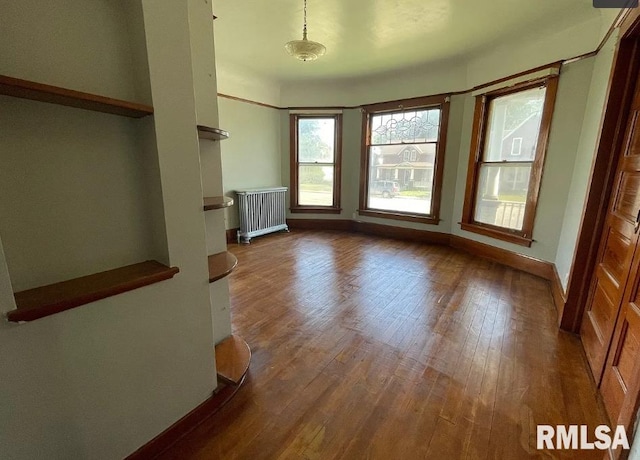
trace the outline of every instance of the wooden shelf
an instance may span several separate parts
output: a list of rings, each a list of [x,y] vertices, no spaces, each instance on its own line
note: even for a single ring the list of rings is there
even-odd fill
[[[41,287],[14,293],[17,309],[7,313],[7,320],[15,322],[32,321],[102,299],[172,278],[180,270],[176,267],[169,267],[156,261],[148,261]]]
[[[4,95],[89,110],[135,118],[141,118],[153,114],[153,107],[141,104],[109,98],[102,96],[34,82],[0,75],[0,95]]]
[[[237,265],[237,258],[229,252],[225,251],[220,253],[208,256],[209,278],[210,283],[220,279],[230,274],[234,270]]]
[[[221,342],[215,346],[215,354],[217,374],[224,382],[234,385],[239,385],[243,380],[249,368],[251,357],[251,350],[247,343],[241,338],[232,334],[231,336]]]
[[[218,196],[214,197],[204,197],[204,211],[211,210],[220,209],[232,206],[234,202],[233,198],[224,196]]]
[[[229,134],[228,132],[218,128],[204,126],[202,125],[197,125],[197,127],[199,138],[204,139],[213,140],[217,141],[222,140],[229,138]]]

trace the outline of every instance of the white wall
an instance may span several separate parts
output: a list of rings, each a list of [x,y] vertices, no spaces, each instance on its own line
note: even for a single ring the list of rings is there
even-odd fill
[[[166,260],[166,244],[162,220],[162,203],[149,190],[159,190],[159,180],[152,124],[147,120],[138,120],[1,96],[0,101],[0,139],[4,149],[0,159],[0,215],[17,217],[2,219],[0,227],[14,290],[18,291],[149,259]],[[48,8],[47,4],[38,0],[28,0],[24,2],[5,2],[1,22],[6,39],[0,47],[0,74],[136,101],[150,102],[142,13],[138,2],[66,2],[58,8]],[[69,18],[78,18],[75,28],[67,26]]]
[[[592,170],[592,163],[598,143],[604,107],[612,65],[617,37],[617,31],[610,38],[595,59],[593,72],[582,125],[575,163],[573,170],[568,198],[566,204],[555,262],[563,287],[566,291],[569,276],[575,255],[578,233],[582,222],[583,210],[586,198],[587,189]]]
[[[190,35],[187,2],[144,0],[144,28],[140,21],[135,26],[146,31],[155,117],[138,121],[29,101],[1,100],[2,135],[1,165],[22,171],[24,186],[13,177],[7,179],[18,189],[2,194],[0,219],[4,251],[0,250],[0,309],[2,313],[14,308],[9,278],[15,276],[15,283],[28,285],[33,281],[19,265],[20,251],[27,249],[21,239],[32,239],[41,251],[41,264],[31,268],[55,279],[66,266],[80,267],[96,255],[123,255],[127,248],[138,257],[161,248],[161,260],[180,267],[180,273],[169,280],[20,325],[3,322],[0,328],[0,456],[11,459],[123,458],[204,401],[216,386],[213,352],[213,330],[206,261],[206,247],[193,83],[191,75]],[[30,0],[17,4],[3,2],[2,26],[16,24],[0,45],[0,73],[120,97],[133,97],[137,87],[148,92],[148,78],[132,75],[142,66],[129,58],[147,53],[124,49],[141,38],[127,39],[131,13],[142,21],[140,2],[101,0],[70,0],[52,10],[47,2]],[[42,226],[51,234],[50,246],[63,245],[62,251],[42,243]],[[145,203],[160,203],[162,207],[145,213]],[[147,248],[138,234],[146,233],[152,241]],[[33,254],[23,253],[27,261],[36,263]],[[35,134],[24,132],[29,121]],[[76,232],[76,242],[63,232]],[[23,229],[27,235],[15,235],[16,228]],[[64,257],[57,269],[55,257]],[[8,121],[10,109],[17,119]]]
[[[362,112],[358,109],[344,110],[343,117],[342,163],[341,192],[341,205],[343,210],[341,214],[333,217],[341,219],[352,219],[354,214],[359,207],[359,190],[362,118]],[[288,152],[287,160],[290,155],[288,135],[286,139],[287,143],[286,151],[283,147],[283,166],[286,166],[286,179],[290,180],[289,169],[289,161],[284,161],[285,152]],[[314,215],[297,215],[297,217],[309,216],[314,219]]]
[[[290,83],[282,87],[280,107],[305,107],[322,106],[353,107],[363,104],[457,91],[468,90],[466,78],[466,63],[462,61],[446,61],[408,69],[399,76],[397,71],[383,74],[369,76],[363,79],[346,79],[331,81],[307,81],[299,83]]]
[[[55,8],[39,0],[28,0],[17,2],[3,0],[0,27],[3,36],[0,48],[0,74],[122,99],[149,102],[137,93],[133,71],[128,16],[130,8],[124,1],[101,2],[92,1],[84,2],[72,1],[56,3]]]
[[[218,93],[239,97],[269,105],[278,106],[281,102],[280,85],[276,82],[257,76],[246,70],[234,65],[218,60],[216,63]]]
[[[230,133],[230,137],[220,143],[222,153],[223,185],[225,195],[235,197],[234,191],[240,189],[283,185],[280,167],[281,152],[280,137],[280,111],[275,109],[245,102],[219,97],[218,101],[221,127]],[[239,227],[237,203],[225,210],[227,229]]]
[[[567,59],[594,51],[599,45],[601,38],[600,33],[601,21],[597,18],[561,29],[523,30],[519,36],[474,53],[468,62],[467,73],[467,84],[469,88],[532,68]],[[567,18],[567,22],[571,22],[572,18]]]
[[[150,238],[150,204],[147,198],[147,176],[154,166],[139,154],[138,131],[139,122],[121,117],[2,96],[0,100],[0,123],[3,127],[0,136],[3,152],[0,156],[0,215],[8,217],[0,220],[0,230],[15,291],[19,291],[150,259],[163,258],[163,253],[156,253]]]

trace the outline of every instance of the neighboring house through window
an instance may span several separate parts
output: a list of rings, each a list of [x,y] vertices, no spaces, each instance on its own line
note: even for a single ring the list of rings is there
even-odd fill
[[[437,223],[439,219],[439,210],[449,103],[448,96],[434,96],[363,106],[363,142],[360,203],[360,214],[364,215],[430,223]]]
[[[340,213],[340,182],[341,148],[342,115],[305,115],[291,114],[290,119],[291,181],[290,186],[291,212],[332,213]]]
[[[477,97],[462,223],[462,229],[526,246],[531,246],[534,220],[544,161],[557,87],[558,76],[551,76],[540,80],[517,85],[487,93]]]
[[[512,138],[511,155],[514,156],[521,156],[523,138],[522,137]]]

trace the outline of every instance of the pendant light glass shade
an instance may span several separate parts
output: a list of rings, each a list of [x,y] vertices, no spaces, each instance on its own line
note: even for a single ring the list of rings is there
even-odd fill
[[[285,48],[290,55],[300,60],[305,61],[315,60],[326,53],[326,47],[320,43],[308,40],[307,35],[306,4],[306,0],[304,0],[304,15],[303,38],[300,40],[294,40],[286,43]]]
[[[285,46],[285,48],[290,55],[300,60],[305,61],[314,60],[325,54],[326,50],[325,46],[317,42],[311,41],[305,38],[301,40],[296,40],[288,42]]]

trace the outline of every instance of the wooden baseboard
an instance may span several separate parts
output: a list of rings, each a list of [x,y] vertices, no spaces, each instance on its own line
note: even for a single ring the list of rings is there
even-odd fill
[[[237,243],[237,233],[239,230],[239,228],[232,228],[226,230],[226,240],[227,244],[233,243]]]
[[[540,277],[553,282],[555,278],[556,269],[553,263],[489,245],[455,235],[448,234],[360,221],[325,219],[288,219],[287,224],[293,229],[324,230],[336,230],[354,232],[399,239],[415,241],[432,244],[440,244],[459,249],[464,251]]]
[[[444,233],[433,232],[402,227],[399,227],[360,221],[352,221],[353,231],[366,234],[404,240],[434,244],[449,245],[451,235]]]
[[[554,303],[557,311],[558,319],[558,324],[560,325],[562,319],[567,298],[566,299],[566,294],[563,288],[559,274],[556,267],[553,263],[553,276],[551,280],[551,291]]]
[[[287,223],[291,229],[320,230],[328,230],[354,232],[391,238],[437,244],[441,244],[448,245],[450,235],[442,233],[434,232],[367,222],[341,219],[288,219]]]
[[[215,346],[216,363],[218,367],[218,388],[209,398],[157,436],[127,457],[126,460],[143,460],[157,457],[170,448],[182,438],[219,411],[237,392],[245,381],[249,367],[251,356],[251,351],[248,345],[241,337],[232,335]]]
[[[128,456],[125,460],[144,460],[156,458],[175,444],[182,438],[220,410],[236,393],[244,382],[244,377],[241,383],[237,385],[230,385],[221,383],[218,390],[210,397],[186,415],[150,441]]]
[[[287,224],[290,229],[319,230],[349,231],[353,231],[353,221],[342,219],[287,219]]]
[[[451,234],[451,239],[450,246],[470,253],[534,275],[538,276],[547,280],[552,280],[554,268],[552,263],[535,258],[492,246]]]

